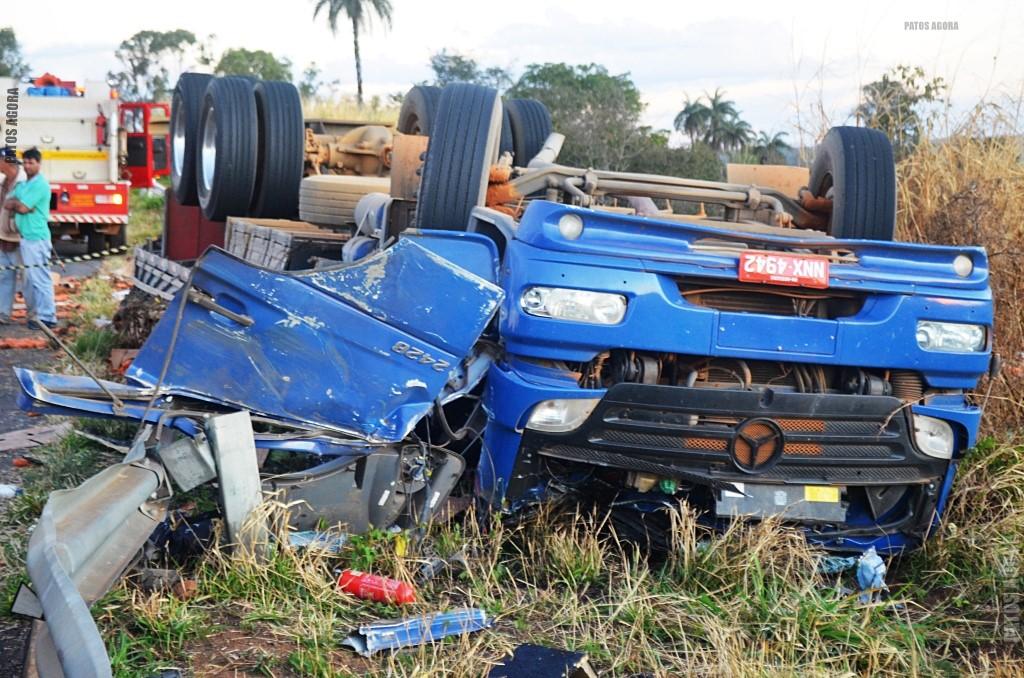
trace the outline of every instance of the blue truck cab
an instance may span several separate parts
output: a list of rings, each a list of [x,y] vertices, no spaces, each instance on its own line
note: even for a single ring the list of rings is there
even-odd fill
[[[722,525],[735,518],[778,516],[803,526],[811,540],[836,549],[894,551],[918,544],[941,514],[960,458],[975,441],[981,412],[967,395],[990,365],[992,310],[986,253],[981,249],[833,238],[811,231],[623,215],[536,199],[518,220],[477,208],[471,229],[503,234],[500,283],[505,293],[497,323],[504,352],[490,367],[483,404],[489,415],[475,481],[477,492],[494,509],[509,510],[570,491],[602,496],[630,521],[682,500],[701,511],[707,522]],[[742,265],[764,253],[828,262],[826,283],[810,287],[783,281],[743,282]]]

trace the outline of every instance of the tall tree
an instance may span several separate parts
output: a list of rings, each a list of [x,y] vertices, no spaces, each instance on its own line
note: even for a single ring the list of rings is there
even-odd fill
[[[243,48],[233,48],[225,51],[222,55],[215,68],[216,73],[220,75],[237,75],[254,77],[265,80],[280,81],[291,81],[291,63],[288,59],[275,57],[272,53],[262,50],[250,50]]]
[[[754,138],[753,128],[748,123],[737,116],[733,116],[725,119],[721,125],[721,130],[720,135],[722,148],[728,150],[734,150],[744,148]]]
[[[684,108],[675,116],[674,125],[676,130],[684,133],[690,138],[691,146],[701,142],[718,152],[738,149],[746,146],[754,136],[752,127],[741,118],[734,102],[725,98],[725,92],[717,88],[713,94],[706,93],[692,101],[688,96],[684,102]]]
[[[730,121],[738,118],[739,114],[733,101],[725,99],[725,93],[717,88],[712,96],[705,94],[708,102],[707,124],[704,141],[715,150],[724,150],[730,147],[734,131],[730,125]]]
[[[108,72],[108,78],[114,81],[123,98],[131,100],[147,99],[166,100],[177,74],[187,69],[186,63],[191,51],[198,50],[197,63],[208,64],[208,59],[205,55],[205,48],[192,32],[179,29],[170,31],[143,30],[121,42],[114,54],[121,64],[121,71]]]
[[[363,102],[363,87],[362,68],[359,41],[360,31],[369,27],[371,15],[376,14],[388,28],[392,22],[392,8],[390,0],[316,0],[314,12],[314,20],[322,10],[326,10],[328,23],[333,34],[337,34],[337,22],[340,14],[344,14],[350,22],[352,27],[355,62],[357,81],[357,101],[361,106]]]
[[[0,77],[12,77],[18,79],[28,74],[29,70],[28,64],[24,62],[19,45],[13,27],[0,28]]]
[[[886,133],[892,141],[897,156],[903,156],[917,144],[923,132],[924,123],[922,119],[923,107],[937,101],[946,88],[945,82],[939,77],[928,80],[922,68],[899,65],[881,78],[862,87],[863,102],[854,110],[857,121]]]
[[[785,160],[785,153],[792,148],[785,140],[786,132],[781,132],[770,134],[762,130],[751,143],[750,151],[756,156],[757,160],[760,164],[782,164]]]
[[[508,70],[497,66],[481,67],[475,59],[455,52],[449,52],[446,48],[431,55],[429,63],[434,73],[434,85],[442,87],[452,82],[464,82],[488,86],[500,91],[508,89],[513,83],[513,78]]]
[[[686,96],[683,109],[676,116],[674,120],[674,127],[677,131],[685,133],[690,139],[691,147],[695,146],[699,140],[703,139],[708,125],[709,108],[703,103],[700,96],[695,101]]]
[[[643,151],[646,133],[638,124],[644,107],[639,91],[627,73],[612,76],[603,66],[595,64],[573,65],[562,63],[530,64],[517,82],[505,95],[511,98],[533,98],[542,101],[550,110],[554,129],[566,135],[566,141],[560,156],[560,161],[578,166],[617,170],[627,169],[635,156]]]

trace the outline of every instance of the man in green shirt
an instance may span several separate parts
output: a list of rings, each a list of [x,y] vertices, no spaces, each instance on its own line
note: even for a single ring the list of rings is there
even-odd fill
[[[21,238],[20,246],[22,262],[27,268],[24,291],[29,316],[51,327],[57,324],[53,284],[48,267],[52,252],[51,236],[48,223],[51,191],[47,181],[40,171],[41,153],[33,147],[22,154],[22,164],[27,180],[16,185],[3,206],[14,213],[14,221]]]

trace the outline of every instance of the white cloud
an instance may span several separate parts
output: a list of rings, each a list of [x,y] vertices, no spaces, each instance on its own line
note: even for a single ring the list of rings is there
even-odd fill
[[[1002,0],[893,3],[874,0],[849,3],[680,2],[589,0],[518,0],[514,3],[485,3],[469,0],[394,0],[394,27],[387,32],[377,23],[361,38],[367,92],[381,94],[401,90],[429,76],[428,55],[445,47],[472,55],[484,63],[520,68],[534,61],[599,62],[615,73],[629,71],[648,102],[645,123],[668,128],[685,95],[723,87],[756,129],[792,130],[799,104],[803,116],[818,102],[832,120],[842,121],[856,103],[859,86],[899,63],[919,65],[952,83],[953,103],[963,108],[985,95],[1019,94],[1024,70],[1024,3]],[[329,79],[339,79],[345,91],[354,92],[354,72],[350,29],[343,22],[333,37],[322,18],[312,22],[312,0],[253,0],[243,1],[177,0],[173,3],[140,3],[135,0],[107,0],[104,4],[52,2],[18,3],[13,24],[33,68],[74,79],[101,78],[114,65],[113,52],[118,42],[138,30],[186,28],[202,36],[215,33],[218,49],[238,46],[268,50],[290,59],[298,70],[315,60]],[[957,31],[905,31],[904,21],[957,20]]]

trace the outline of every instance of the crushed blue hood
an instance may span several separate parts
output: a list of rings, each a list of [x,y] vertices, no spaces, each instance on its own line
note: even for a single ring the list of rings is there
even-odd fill
[[[138,386],[153,387],[158,383],[181,304],[185,306],[167,372],[159,387],[161,394],[180,395],[243,409],[280,421],[341,432],[375,442],[401,441],[431,407],[496,312],[503,294],[500,288],[408,239],[352,265],[292,274],[255,267],[218,249],[209,249],[193,268],[192,291],[206,301],[203,305],[179,292],[137,356],[126,376]]]

